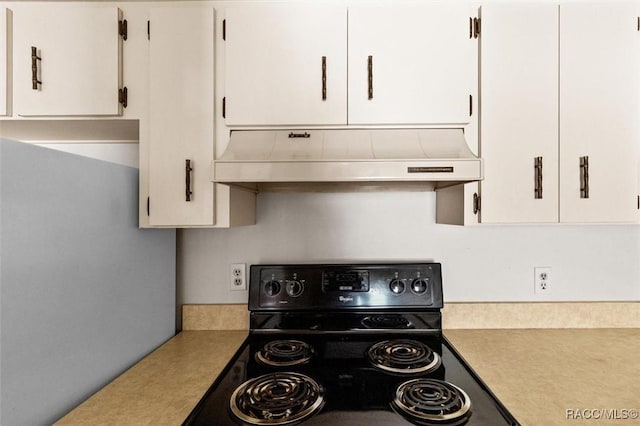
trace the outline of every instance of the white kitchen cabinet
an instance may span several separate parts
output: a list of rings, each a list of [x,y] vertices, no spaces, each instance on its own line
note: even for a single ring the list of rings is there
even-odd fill
[[[48,4],[36,3],[15,9],[13,17],[13,76],[14,112],[21,116],[49,116],[100,115],[114,116],[122,114],[122,106],[118,99],[121,87],[121,54],[123,37],[119,33],[120,10],[116,7],[91,3],[57,3]]]
[[[348,124],[465,124],[471,120],[470,98],[477,90],[473,87],[474,75],[478,72],[475,53],[478,47],[470,26],[470,19],[477,16],[478,8],[467,4],[435,3],[431,4],[380,4],[349,7],[348,44],[349,48],[348,107]]]
[[[539,223],[558,222],[558,6],[553,4],[517,4],[497,3],[481,7],[482,26],[480,70],[481,82],[481,156],[484,162],[484,179],[480,184],[481,207],[480,216],[482,223]],[[535,31],[523,31],[523,28],[535,28]]]
[[[4,7],[0,7],[0,116],[10,115],[11,107],[10,102],[11,98],[10,93],[10,77],[11,73],[9,68],[10,60],[9,54],[10,50],[8,42],[11,39],[9,31],[11,27],[11,10]]]
[[[477,16],[477,7],[467,5],[436,3],[432,4],[355,5],[348,8],[335,5],[302,5],[288,4],[228,7],[225,12],[225,106],[226,124],[232,126],[256,125],[435,124],[463,125],[471,121],[471,96],[475,95],[474,79],[477,72],[477,40],[471,30],[470,21]]]
[[[484,161],[484,179],[480,184],[479,201],[476,205],[467,188],[446,188],[438,191],[437,222],[443,223],[469,224],[468,212],[479,206],[480,223],[635,223],[639,221],[640,200],[638,196],[639,185],[640,129],[636,124],[640,113],[640,35],[638,20],[640,9],[632,4],[518,4],[503,4],[482,6],[481,61],[481,130],[480,153]],[[536,157],[542,160],[541,180],[537,180]],[[536,180],[541,185],[542,193],[536,192]],[[521,30],[527,27],[536,27],[535,32]]]
[[[231,126],[254,125],[331,125],[346,124],[347,94],[347,11],[345,7],[329,5],[304,5],[285,4],[257,5],[230,7],[225,10],[224,36],[225,60],[225,112],[226,124]]]
[[[180,5],[154,6],[150,11],[149,72],[149,223],[153,226],[210,226],[214,224],[214,189],[210,174],[214,139],[214,10],[212,5]]]
[[[576,4],[560,5],[560,222],[636,222],[638,215],[638,162],[640,147],[640,40],[638,18],[640,11],[638,4],[623,3]]]

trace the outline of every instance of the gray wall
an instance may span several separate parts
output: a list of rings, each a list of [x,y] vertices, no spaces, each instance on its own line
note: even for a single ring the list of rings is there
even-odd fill
[[[246,293],[229,290],[229,264],[233,262],[259,263],[266,262],[401,260],[435,260],[443,263],[445,301],[640,300],[640,226],[574,226],[560,225],[538,226],[495,226],[461,227],[435,224],[435,193],[387,192],[383,193],[297,194],[291,193],[265,193],[258,196],[258,218],[255,226],[223,230],[182,230],[178,235],[178,303],[205,303],[246,302]],[[545,300],[533,293],[533,266],[552,266],[553,291]]]
[[[0,145],[0,384],[0,424],[5,425],[50,424],[174,334],[175,309],[175,230],[138,230],[138,171],[132,168],[25,144],[1,140]]]

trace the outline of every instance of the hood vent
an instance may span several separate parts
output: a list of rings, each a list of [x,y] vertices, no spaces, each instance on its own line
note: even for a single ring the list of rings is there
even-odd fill
[[[274,183],[375,183],[392,182],[403,183],[414,182],[433,183],[434,188],[482,180],[482,162],[469,149],[462,129],[349,129],[345,130],[302,130],[232,131],[227,149],[213,165],[213,181],[220,183],[251,184]]]

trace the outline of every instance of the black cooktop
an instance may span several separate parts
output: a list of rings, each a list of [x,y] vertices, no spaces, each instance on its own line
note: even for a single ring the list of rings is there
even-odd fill
[[[313,379],[323,388],[325,401],[320,411],[300,423],[304,425],[349,425],[414,425],[395,411],[392,405],[398,387],[409,380],[423,378],[443,380],[463,389],[471,401],[470,413],[462,423],[431,423],[436,424],[492,425],[518,425],[515,420],[471,370],[466,366],[447,340],[434,337],[411,335],[410,339],[424,343],[441,358],[441,363],[436,369],[427,373],[402,374],[385,371],[373,366],[366,355],[369,349],[380,341],[394,339],[407,340],[406,334],[393,334],[381,336],[361,335],[280,335],[251,335],[219,378],[212,386],[184,424],[189,425],[239,425],[246,424],[234,417],[230,409],[230,402],[233,391],[249,379],[277,372],[291,372],[300,373]],[[294,366],[270,366],[258,361],[256,356],[269,341],[287,339],[305,342],[314,348],[314,356],[305,364]]]

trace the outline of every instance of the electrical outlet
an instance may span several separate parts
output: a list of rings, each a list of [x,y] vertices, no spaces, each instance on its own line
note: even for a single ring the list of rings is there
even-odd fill
[[[534,294],[543,295],[551,294],[552,287],[551,272],[551,267],[534,267]]]
[[[247,290],[246,275],[246,264],[242,263],[235,263],[231,264],[230,271],[230,289],[237,291],[243,291]]]

